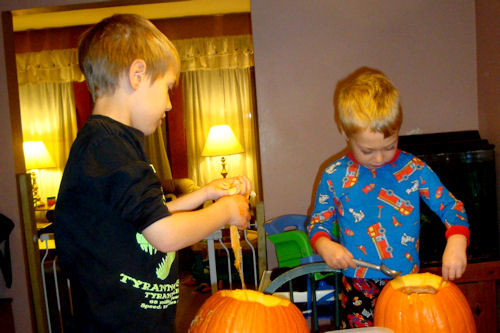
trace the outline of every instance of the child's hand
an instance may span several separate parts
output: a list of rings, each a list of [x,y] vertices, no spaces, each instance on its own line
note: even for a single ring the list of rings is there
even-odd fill
[[[443,255],[442,259],[443,263],[442,268],[442,275],[445,280],[452,280],[457,279],[461,277],[465,271],[467,263],[466,251],[467,243],[467,239],[464,235],[456,234],[449,237]]]
[[[225,179],[217,179],[211,182],[205,186],[209,200],[216,200],[223,196],[239,194],[246,196],[249,194],[252,188],[250,180],[245,176],[236,177]]]
[[[236,226],[240,229],[246,229],[251,217],[249,209],[249,200],[247,196],[239,195],[232,195],[230,196],[225,196],[221,198],[217,201],[217,204],[222,204],[226,206],[225,209],[229,214],[229,219],[227,224]]]
[[[353,259],[352,253],[339,243],[335,242],[331,240],[326,237],[321,237],[316,241],[315,245],[318,253],[324,260],[327,265],[335,269],[345,269],[349,267],[356,268],[356,266],[352,259]]]

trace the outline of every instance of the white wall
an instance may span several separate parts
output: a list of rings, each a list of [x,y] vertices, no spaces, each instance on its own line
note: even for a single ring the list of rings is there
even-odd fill
[[[478,129],[474,0],[443,1],[388,0],[384,1],[352,0],[305,1],[299,0],[252,0],[252,16],[263,185],[266,219],[287,213],[306,213],[312,204],[320,165],[344,148],[345,144],[339,133],[333,120],[333,95],[337,82],[358,68],[366,66],[382,70],[400,91],[404,116],[402,134],[417,127],[426,133]]]

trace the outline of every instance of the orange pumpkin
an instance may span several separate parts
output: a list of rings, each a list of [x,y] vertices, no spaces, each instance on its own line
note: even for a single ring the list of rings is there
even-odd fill
[[[453,282],[445,281],[442,277],[429,273],[417,273],[398,277],[387,284],[382,291],[377,301],[374,314],[374,325],[390,328],[396,333],[470,333],[476,332],[474,319],[469,305],[465,297],[457,286]]]
[[[308,326],[304,317],[299,309],[292,303],[289,300],[247,289],[239,289],[237,290],[223,290],[219,291],[207,299],[198,311],[189,328],[189,333],[267,333],[272,332],[305,333],[309,332]]]

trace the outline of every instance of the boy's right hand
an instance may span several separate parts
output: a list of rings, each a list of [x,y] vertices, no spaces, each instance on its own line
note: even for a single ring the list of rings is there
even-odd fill
[[[227,224],[236,226],[240,229],[246,229],[251,217],[249,209],[249,201],[247,196],[241,195],[232,195],[230,196],[225,196],[220,198],[217,203],[225,206],[225,210],[229,213],[229,219]]]
[[[223,196],[233,195],[237,194],[246,195],[250,194],[252,188],[251,183],[248,177],[244,176],[235,177],[224,179],[217,179],[212,181],[204,187],[204,188],[207,193],[207,200],[216,200]]]
[[[339,243],[335,242],[331,240],[326,237],[321,237],[316,241],[315,246],[318,253],[324,260],[327,265],[335,269],[345,269],[349,267],[356,268],[356,265],[353,260],[353,255],[349,250]]]

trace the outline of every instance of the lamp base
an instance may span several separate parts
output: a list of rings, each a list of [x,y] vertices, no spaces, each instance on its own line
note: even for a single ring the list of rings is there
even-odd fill
[[[33,204],[35,208],[38,207],[43,206],[43,204],[39,195],[38,192],[37,175],[35,171],[32,171],[31,173],[31,177],[33,200]]]
[[[226,165],[224,156],[223,158],[222,156],[221,161],[222,167],[221,174],[223,178],[227,178],[226,177],[228,173],[225,167]]]

